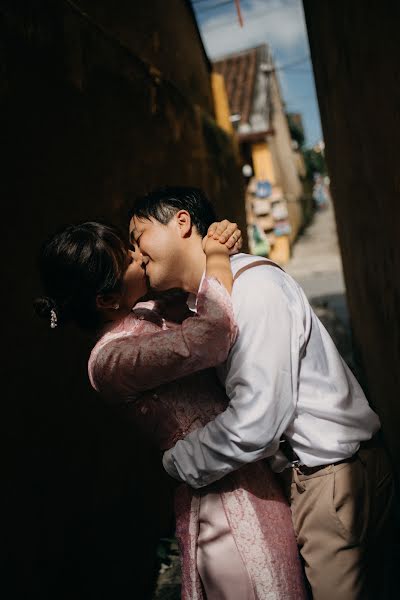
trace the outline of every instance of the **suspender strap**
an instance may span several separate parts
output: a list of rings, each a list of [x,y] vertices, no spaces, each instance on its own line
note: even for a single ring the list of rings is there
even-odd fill
[[[283,271],[283,270],[279,265],[269,260],[265,259],[263,260],[255,261],[251,263],[246,265],[237,271],[237,272],[234,277],[234,283],[240,275],[244,272],[251,268],[258,266],[265,265],[269,265],[278,268]]]
[[[294,451],[285,437],[280,440],[280,449],[291,464],[291,466],[295,466],[299,463],[299,459],[297,455]],[[267,265],[278,268],[283,271],[284,271],[280,266],[273,262],[267,259],[263,259],[248,264],[238,270],[234,277],[233,282],[235,282],[240,275],[244,272],[251,268],[264,265]]]
[[[299,459],[297,455],[292,448],[287,439],[283,435],[283,437],[280,441],[280,449],[283,453],[290,463],[293,468],[299,463]],[[280,266],[273,262],[267,259],[259,260],[246,265],[237,271],[234,277],[234,282],[244,272],[251,268],[259,266],[266,265],[272,266],[284,271]]]

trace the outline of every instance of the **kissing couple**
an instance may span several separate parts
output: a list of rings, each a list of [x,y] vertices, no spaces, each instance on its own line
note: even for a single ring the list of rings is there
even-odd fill
[[[177,483],[175,494],[176,529],[182,558],[182,599],[189,600],[300,600],[311,596],[314,600],[378,598],[393,501],[393,480],[388,460],[378,438],[380,421],[297,283],[276,264],[268,260],[241,253],[241,234],[234,222],[217,222],[213,207],[201,189],[189,187],[171,187],[154,191],[134,202],[129,228],[130,246],[114,227],[94,222],[68,226],[48,239],[41,250],[39,268],[45,295],[35,300],[35,311],[55,329],[70,320],[94,334],[94,344],[87,367],[92,386],[111,403],[128,405],[135,422],[162,451],[164,468]],[[156,296],[148,301],[148,282]],[[169,293],[177,288],[187,294]]]

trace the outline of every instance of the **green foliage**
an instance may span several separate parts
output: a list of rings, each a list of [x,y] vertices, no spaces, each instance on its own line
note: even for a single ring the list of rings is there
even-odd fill
[[[303,128],[295,122],[293,116],[289,113],[287,116],[288,123],[291,139],[298,143],[299,148],[303,148],[305,140],[305,137]]]
[[[316,152],[313,148],[309,149],[303,150],[303,154],[305,162],[307,174],[308,179],[312,180],[315,173],[319,173],[322,175],[326,175],[327,173],[326,163],[323,154],[320,152]]]

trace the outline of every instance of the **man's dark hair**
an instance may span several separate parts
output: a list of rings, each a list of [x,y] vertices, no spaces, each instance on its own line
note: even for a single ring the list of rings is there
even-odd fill
[[[152,218],[165,225],[169,222],[178,211],[185,210],[190,214],[193,223],[201,237],[205,236],[209,227],[217,218],[213,207],[205,194],[201,189],[193,187],[165,187],[157,189],[142,197],[137,199],[134,204],[130,213],[131,218],[134,216],[144,219],[148,219]]]

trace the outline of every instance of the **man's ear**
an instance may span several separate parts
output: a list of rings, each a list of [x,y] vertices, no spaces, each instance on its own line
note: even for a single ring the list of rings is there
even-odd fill
[[[100,310],[118,310],[120,301],[120,294],[113,292],[114,293],[98,294],[96,297],[96,307]]]
[[[185,210],[179,210],[175,215],[176,224],[181,237],[189,237],[192,232],[192,222],[190,214]]]

